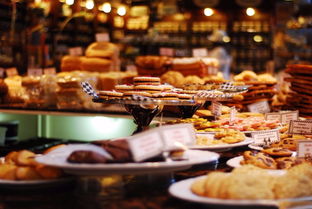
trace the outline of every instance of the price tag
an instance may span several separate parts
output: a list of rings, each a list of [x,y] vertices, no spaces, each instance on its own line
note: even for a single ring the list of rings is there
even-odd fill
[[[44,75],[55,75],[56,73],[56,69],[52,67],[53,68],[45,68],[44,71]]]
[[[7,77],[12,77],[18,75],[18,72],[16,68],[8,68],[7,67],[6,72]]]
[[[291,120],[289,126],[289,134],[301,134],[312,135],[312,120]]]
[[[134,160],[135,162],[139,162],[158,155],[158,154],[162,153],[164,146],[159,129],[152,129],[154,130],[144,132],[140,134],[137,134],[129,138],[128,139],[129,146]]]
[[[312,156],[312,141],[310,140],[298,140],[297,151],[297,157],[302,158],[311,158]]]
[[[208,50],[205,48],[197,48],[192,50],[193,57],[207,57],[208,55]]]
[[[187,57],[188,55],[188,51],[185,49],[175,49],[175,56],[178,57]]]
[[[281,115],[281,123],[285,124],[290,122],[292,120],[298,120],[299,116],[299,112],[297,109],[296,111],[292,111],[282,112]]]
[[[107,33],[96,33],[95,36],[96,41],[99,42],[109,42],[110,40],[109,34]]]
[[[83,51],[81,47],[72,47],[74,48],[69,48],[69,55],[74,56],[81,56],[83,53]]]
[[[258,145],[269,144],[276,142],[280,140],[279,131],[277,130],[270,130],[268,131],[263,131],[253,132],[252,135],[253,140],[254,138],[254,143]]]
[[[166,56],[173,57],[175,53],[174,49],[172,48],[165,48],[161,47],[159,50],[159,54],[162,56]]]
[[[131,72],[137,72],[137,69],[135,65],[127,65],[126,67],[126,71]]]
[[[230,117],[229,122],[231,126],[235,121],[236,119],[236,115],[237,111],[235,107],[231,107],[230,113]]]
[[[161,132],[163,140],[165,146],[165,150],[170,151],[168,150],[173,150],[178,148],[183,149],[188,145],[192,145],[196,142],[196,137],[193,125],[191,124],[177,124],[179,125],[174,125],[162,126],[161,128]]]
[[[271,112],[273,113],[265,113],[265,120],[270,121],[277,121],[275,120],[280,121],[281,119],[281,113],[275,112]]]
[[[0,78],[4,78],[5,74],[5,69],[4,68],[0,68]]]
[[[34,76],[34,77],[38,76],[42,76],[43,72],[42,73],[42,69],[38,68],[29,68],[27,71],[27,75],[30,76]]]
[[[248,105],[248,108],[250,112],[262,113],[266,113],[270,112],[270,108],[268,102],[269,101],[264,100],[266,101],[262,101],[258,102]]]
[[[220,116],[222,112],[222,104],[217,102],[214,102],[213,100],[212,105],[212,112],[214,116]]]

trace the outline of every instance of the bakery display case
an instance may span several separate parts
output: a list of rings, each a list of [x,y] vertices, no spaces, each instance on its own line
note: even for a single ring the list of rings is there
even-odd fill
[[[0,202],[0,208],[24,209],[39,208],[139,208],[157,208],[172,209],[195,208],[256,208],[279,209],[312,208],[312,171],[311,84],[312,66],[310,62],[310,1],[218,0],[209,1],[191,0],[150,1],[142,0],[120,1],[84,0],[46,0],[24,1],[0,0]]]

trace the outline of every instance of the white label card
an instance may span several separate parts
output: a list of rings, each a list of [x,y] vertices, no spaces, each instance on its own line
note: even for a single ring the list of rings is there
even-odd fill
[[[18,75],[18,72],[16,68],[15,67],[13,68],[8,68],[6,69],[6,73],[7,77],[12,77]]]
[[[212,103],[212,112],[214,116],[220,116],[222,112],[222,104],[214,101]]]
[[[55,75],[56,73],[56,69],[52,67],[53,68],[45,68],[44,71],[44,75]]]
[[[107,33],[96,33],[95,36],[96,41],[99,42],[109,42],[110,40],[109,34]]]
[[[253,140],[254,138],[254,143],[258,145],[269,144],[273,143],[274,142],[280,141],[280,137],[279,132],[278,130],[268,130],[270,131],[265,131],[253,132],[252,135]]]
[[[289,134],[303,134],[312,135],[312,120],[291,120],[289,126]]]
[[[139,162],[158,155],[162,153],[164,145],[160,134],[158,129],[154,130],[148,131],[138,134],[137,134],[129,138],[128,139],[129,146],[134,160],[135,162]]]
[[[27,75],[30,76],[34,76],[34,77],[38,76],[42,76],[43,73],[41,68],[29,68],[27,71]]]
[[[230,117],[229,122],[231,125],[235,122],[236,119],[236,115],[237,111],[235,107],[233,107],[235,106],[231,107],[230,113]]]
[[[0,78],[4,78],[5,73],[5,69],[0,67]]]
[[[178,149],[185,149],[187,145],[192,145],[194,144],[196,140],[196,136],[193,125],[191,124],[179,124],[175,125],[161,126],[161,132],[166,151],[168,151]]]
[[[137,70],[136,66],[134,65],[127,65],[126,67],[126,71],[131,72],[136,72]]]
[[[281,115],[281,123],[285,124],[290,122],[292,120],[298,120],[299,116],[299,112],[297,109],[296,111],[292,111],[282,112]]]
[[[196,48],[192,50],[193,57],[207,57],[208,55],[208,50],[205,48]]]
[[[281,119],[281,113],[277,112],[274,112],[270,113],[265,113],[265,120],[270,121],[277,121],[275,120],[280,121]]]
[[[270,112],[270,108],[268,102],[269,101],[264,100],[266,101],[262,101],[258,102],[248,105],[248,108],[250,112],[262,113],[266,113]]]
[[[159,54],[162,56],[166,56],[173,57],[175,54],[175,52],[173,48],[167,48],[161,47],[159,50]]]
[[[69,55],[74,56],[81,56],[83,53],[83,51],[81,47],[72,47],[74,48],[69,48]]]
[[[312,156],[312,141],[310,140],[298,140],[297,151],[297,157],[302,158],[311,158]]]

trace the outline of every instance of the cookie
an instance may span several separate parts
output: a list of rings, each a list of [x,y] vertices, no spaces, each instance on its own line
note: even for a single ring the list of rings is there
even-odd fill
[[[177,97],[181,100],[190,100],[194,97],[192,95],[188,94],[178,94]]]
[[[255,151],[245,151],[243,154],[244,159],[243,164],[251,164],[258,167],[266,169],[276,169],[277,167],[276,163],[273,158],[266,154],[261,152]]]
[[[177,95],[179,94],[172,92],[163,92],[161,93],[156,93],[152,94],[152,97],[156,99],[165,100],[175,100],[177,99]]]
[[[297,73],[311,75],[312,71],[312,65],[296,64],[289,64],[291,65],[287,65],[287,69],[284,71],[287,73]]]
[[[279,147],[293,151],[296,151],[297,147],[297,140],[296,140],[292,138],[284,138],[286,139],[282,139],[279,144]]]
[[[144,91],[126,91],[128,92],[124,92],[124,97],[127,98],[132,97],[134,95],[142,96],[146,97],[150,97],[153,95],[149,93]]]
[[[133,84],[136,85],[160,85],[160,78],[158,77],[147,77],[143,76],[141,77],[134,77],[133,80]]]
[[[105,99],[121,99],[123,97],[123,93],[114,91],[99,91],[98,93],[100,98]]]
[[[277,168],[280,169],[288,169],[296,165],[303,163],[304,161],[305,160],[294,157],[281,157],[283,158],[279,158],[275,159],[275,160],[277,164]]]
[[[137,91],[143,91],[153,94],[153,93],[157,93],[161,92],[163,88],[159,85],[137,85],[133,88]]]
[[[274,199],[273,186],[272,181],[273,183],[273,178],[271,175],[265,174],[261,171],[257,170],[251,170],[247,173],[245,173],[233,172],[233,173],[229,178],[228,176],[227,190],[227,194],[226,198],[229,199]]]
[[[115,88],[116,91],[120,92],[133,91],[134,90],[134,86],[132,85],[128,85],[122,84],[124,85],[116,85]]]
[[[288,157],[292,155],[294,153],[288,149],[282,148],[266,148],[268,149],[264,149],[260,151],[262,152],[269,155],[269,156],[276,157]]]

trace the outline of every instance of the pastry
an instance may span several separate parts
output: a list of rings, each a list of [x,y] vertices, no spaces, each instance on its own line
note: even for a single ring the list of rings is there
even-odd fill
[[[276,169],[277,167],[277,165],[273,158],[266,154],[261,152],[256,151],[252,150],[254,151],[245,151],[243,154],[244,160],[240,163],[243,164],[251,164],[258,167],[268,169]]]
[[[265,153],[273,157],[288,157],[292,155],[293,153],[293,152],[287,149],[283,148],[269,148],[261,150],[261,152]]]
[[[184,85],[184,81],[185,79],[182,73],[181,73],[177,71],[169,71],[167,72],[161,76],[161,80],[163,83],[167,83],[172,85],[176,87],[182,87]]]
[[[65,55],[67,56],[63,56],[61,60],[61,64],[60,68],[62,72],[67,71],[73,71],[82,70],[81,65],[81,56],[75,56]]]
[[[153,94],[153,93],[157,93],[161,92],[163,88],[159,85],[145,85],[141,84],[143,85],[135,85],[134,88],[136,91],[143,91]]]
[[[92,151],[82,150],[77,150],[73,152],[72,152],[67,159],[68,162],[73,163],[106,163],[108,160],[106,157],[98,153]]]
[[[111,60],[106,59],[102,58],[88,57],[82,57],[81,60],[81,70],[93,72],[106,72],[111,70],[112,62]]]
[[[85,55],[88,57],[108,58],[109,58],[113,57],[114,53],[118,50],[116,45],[112,43],[106,42],[95,42],[91,44],[86,48]]]
[[[295,157],[283,157],[279,158],[275,159],[275,160],[277,164],[277,168],[280,169],[288,169],[296,165],[303,163],[304,161],[305,160],[301,159]]]
[[[133,83],[135,86],[138,85],[156,85],[154,86],[160,85],[160,78],[158,77],[134,77],[133,79]]]

